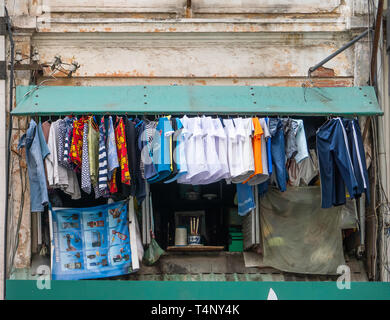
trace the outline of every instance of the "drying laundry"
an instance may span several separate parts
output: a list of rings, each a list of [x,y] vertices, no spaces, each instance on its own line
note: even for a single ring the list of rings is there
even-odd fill
[[[99,151],[98,162],[99,160],[98,169],[98,187],[103,196],[108,196],[109,192],[108,185],[108,174],[107,163],[106,140],[106,134],[105,130],[104,117],[102,117],[100,126],[99,127]]]
[[[255,203],[254,198],[253,187],[248,185],[249,184],[236,184],[237,191],[238,213],[240,216],[244,216],[249,213],[249,212],[255,208]]]
[[[81,189],[88,194],[92,193],[91,192],[91,181],[89,163],[88,141],[89,126],[89,122],[88,121],[84,123],[83,139],[82,152],[81,178]]]
[[[119,167],[118,157],[115,136],[115,132],[114,130],[112,117],[110,116],[108,121],[108,125],[106,147],[107,155],[108,183],[109,189],[112,194],[118,191],[116,180],[116,172]]]
[[[74,200],[81,198],[81,194],[79,185],[77,179],[76,173],[71,169],[66,168],[59,163],[57,154],[58,150],[57,151],[58,130],[58,126],[61,120],[58,120],[51,125],[48,138],[48,146],[50,153],[45,160],[47,171],[47,176],[48,186],[51,188],[57,188],[61,189],[66,193],[70,195]]]
[[[225,179],[227,183],[236,183],[241,199],[245,193],[248,198],[241,201],[241,214],[245,213],[245,202],[252,206],[249,190],[257,184],[259,195],[267,192],[269,184],[276,185],[281,192],[286,191],[287,186],[308,186],[320,180],[323,208],[345,204],[346,190],[352,199],[365,193],[368,204],[370,199],[368,175],[360,128],[356,119],[335,118],[327,121],[317,130],[316,153],[307,140],[306,132],[312,132],[310,125],[308,131],[303,119],[242,117],[226,118],[207,116],[189,117],[185,115],[181,118],[169,116],[158,117],[158,121],[120,116],[92,116],[70,117],[43,124],[32,122],[30,135],[36,134],[37,146],[41,152],[46,188],[61,190],[75,199],[81,198],[80,181],[82,190],[89,195],[93,189],[96,199],[102,197],[120,200],[134,195],[140,204],[145,197],[146,183],[173,183],[198,185],[215,183]],[[32,179],[37,170],[28,165],[34,189],[39,185]],[[45,195],[43,191],[41,205],[34,203],[34,209],[43,210]],[[28,144],[21,140],[20,147]]]
[[[238,176],[232,178],[232,183],[241,183],[248,179],[255,172],[254,157],[252,144],[253,122],[251,118],[234,118],[234,124],[236,128],[237,137],[238,145],[238,152],[236,155],[235,161],[240,164],[240,172]]]
[[[312,180],[318,176],[318,160],[316,154],[314,150],[310,150],[310,155],[299,162],[294,159],[290,162],[290,165],[288,169],[289,183],[290,185],[298,187],[299,186],[308,186]]]
[[[71,148],[71,144],[73,136],[73,124],[75,120],[76,119],[72,118],[67,117],[63,120],[65,120],[65,126],[64,143],[63,158],[60,162],[63,166],[68,168],[70,169],[74,168],[73,164],[72,164],[70,156]]]
[[[342,205],[346,203],[346,197],[345,186],[350,194],[351,199],[357,196],[358,188],[358,183],[356,179],[353,165],[351,159],[348,143],[348,138],[341,118],[336,118],[328,121],[317,130],[317,153],[319,162],[321,182],[322,204],[322,208],[327,208],[334,206]]]
[[[157,171],[156,165],[153,160],[152,153],[152,144],[155,130],[157,125],[156,121],[145,120],[143,124],[140,124],[143,128],[139,141],[141,152],[141,173],[144,179],[149,180],[156,178],[158,174]]]
[[[88,146],[89,160],[90,176],[92,185],[96,190],[98,175],[98,153],[99,133],[99,129],[94,117],[90,117],[89,120],[88,125],[89,129],[88,134]]]
[[[289,159],[295,156],[298,152],[298,148],[296,138],[296,136],[298,128],[298,123],[292,119],[288,118],[289,119],[281,119],[283,127],[285,138],[285,148],[286,158]]]
[[[200,181],[207,173],[208,168],[207,167],[203,141],[204,134],[201,129],[200,118],[189,118],[185,115],[181,120],[181,121],[187,133],[186,143],[185,148],[185,155],[187,163],[187,173],[179,178],[178,181],[179,183],[188,184],[193,184],[192,182],[196,180]]]
[[[292,120],[297,123],[296,141],[297,147],[297,152],[294,158],[297,163],[299,163],[303,160],[309,157],[308,149],[307,144],[304,126],[303,120],[297,119],[299,120]]]
[[[128,163],[127,149],[125,131],[123,119],[122,117],[118,118],[117,119],[117,124],[115,130],[115,134],[117,146],[118,156],[120,166],[121,170],[121,181],[122,183],[130,185],[130,175]]]
[[[358,185],[357,190],[355,196],[358,197],[364,192],[366,195],[366,200],[367,206],[370,202],[369,182],[364,148],[362,138],[360,127],[358,121],[355,119],[344,119],[343,122],[347,134],[348,140],[348,146],[351,153],[351,158],[354,170],[355,175]]]
[[[154,133],[153,140],[151,144],[151,150],[152,154],[153,162],[156,166],[157,172],[157,176],[156,176],[147,180],[149,183],[153,183],[161,181],[167,178],[171,174],[170,137],[174,133],[170,121],[167,117],[161,117],[158,122],[156,128],[153,133]]]
[[[286,167],[285,141],[283,124],[281,120],[272,117],[269,121],[269,128],[271,136],[271,155],[272,159],[273,171],[275,177],[280,191],[286,191],[287,176]]]
[[[72,141],[71,139],[70,152],[69,157],[71,162],[73,162],[78,169],[81,168],[82,160],[82,155],[83,135],[85,118],[80,118],[82,119],[76,120],[73,123]]]
[[[18,145],[18,149],[25,148],[30,188],[30,207],[32,212],[44,212],[44,207],[48,202],[48,195],[43,160],[49,155],[50,151],[48,148],[44,139],[41,126],[37,126],[35,121],[31,119],[27,133],[22,136]]]
[[[175,147],[173,151],[173,160],[176,165],[176,174],[170,179],[163,182],[166,183],[170,183],[178,179],[189,171],[187,169],[187,164],[185,150],[185,145],[188,134],[188,131],[184,127],[180,119],[175,117],[176,126],[172,126],[175,130],[173,137]]]

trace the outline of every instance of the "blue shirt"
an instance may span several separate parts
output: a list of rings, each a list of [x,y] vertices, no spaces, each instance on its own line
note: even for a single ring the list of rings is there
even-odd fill
[[[18,149],[25,147],[26,149],[26,160],[30,186],[30,212],[43,212],[45,204],[48,204],[48,196],[45,171],[43,160],[48,154],[48,148],[43,137],[43,133],[39,133],[40,130],[35,121],[31,119],[30,125],[26,133],[21,138],[18,145]],[[39,139],[41,135],[43,139]]]
[[[174,157],[173,161],[175,161],[177,169],[177,173],[175,176],[168,180],[163,183],[168,183],[172,182],[176,180],[181,176],[187,173],[187,167],[184,150],[184,146],[183,144],[185,139],[183,129],[184,131],[184,126],[179,118],[175,118],[176,123],[177,131],[175,131],[173,139],[174,153]]]
[[[152,183],[160,181],[168,177],[171,173],[170,141],[170,137],[174,132],[169,119],[165,117],[160,118],[155,131],[154,134],[152,145],[153,161],[156,166],[158,177],[148,180],[149,183]]]

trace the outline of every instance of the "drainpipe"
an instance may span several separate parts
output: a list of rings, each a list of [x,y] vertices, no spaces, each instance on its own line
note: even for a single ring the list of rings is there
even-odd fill
[[[377,14],[375,22],[374,36],[373,43],[373,47],[371,59],[371,82],[372,82],[376,83],[377,67],[377,55],[379,42],[381,34],[381,28],[383,12],[384,0],[379,0],[378,5]]]
[[[378,158],[378,162],[379,168],[378,172],[379,194],[379,201],[380,205],[379,208],[378,223],[379,231],[378,229],[379,243],[379,279],[382,281],[389,281],[389,274],[385,272],[384,264],[387,263],[387,252],[383,252],[387,246],[383,245],[386,240],[385,232],[387,221],[385,221],[386,213],[386,198],[388,193],[387,178],[386,153],[385,148],[384,119],[376,119],[377,131],[377,136],[373,138],[377,138]],[[371,62],[371,85],[375,85],[377,91],[378,93],[378,75],[377,60],[379,41],[383,41],[381,30],[384,2],[384,0],[379,0],[376,21]],[[386,109],[386,89],[383,84],[385,71],[382,71],[381,92],[380,103],[385,114],[384,116],[389,116],[388,112]],[[381,59],[384,59],[381,51]]]

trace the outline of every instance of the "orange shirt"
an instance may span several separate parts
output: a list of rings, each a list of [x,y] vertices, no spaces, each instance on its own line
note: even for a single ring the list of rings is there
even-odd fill
[[[252,144],[254,157],[255,171],[244,183],[247,183],[250,179],[259,174],[263,173],[262,163],[261,144],[261,137],[264,133],[259,120],[258,118],[252,118],[254,129],[254,133],[252,139]]]

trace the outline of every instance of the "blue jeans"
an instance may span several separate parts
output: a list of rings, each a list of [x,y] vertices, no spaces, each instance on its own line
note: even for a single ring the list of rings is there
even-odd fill
[[[38,127],[35,121],[31,119],[30,125],[26,133],[20,139],[18,146],[18,150],[24,146],[26,150],[26,159],[29,179],[30,187],[30,212],[43,212],[45,204],[48,204],[48,194],[46,180],[46,176],[43,162],[48,153],[48,149],[44,139],[41,127]]]
[[[285,142],[284,134],[283,125],[281,120],[276,118],[269,118],[269,129],[271,136],[271,152],[273,167],[274,175],[275,173],[278,186],[280,191],[286,191],[287,174],[286,165]]]
[[[339,118],[330,120],[317,130],[317,152],[318,156],[321,182],[322,204],[322,208],[329,208],[333,205],[335,206],[345,204],[346,198],[345,185],[350,195],[351,199],[354,198],[357,192],[358,184],[354,172],[350,155],[347,148],[346,139],[347,139],[342,122]]]

